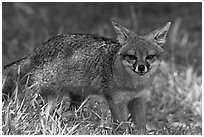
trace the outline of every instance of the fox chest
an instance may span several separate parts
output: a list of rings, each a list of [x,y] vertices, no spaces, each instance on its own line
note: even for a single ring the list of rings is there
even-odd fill
[[[145,89],[141,89],[139,90],[118,90],[113,92],[112,95],[112,99],[115,104],[124,103],[126,103],[134,99],[134,98],[138,98],[139,97],[144,96],[145,92]]]

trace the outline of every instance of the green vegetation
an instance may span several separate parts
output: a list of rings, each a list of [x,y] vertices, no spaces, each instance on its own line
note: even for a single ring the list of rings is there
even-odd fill
[[[2,102],[2,134],[43,134],[47,135],[76,134],[165,134],[170,135],[179,134],[192,134],[197,135],[202,134],[202,58],[202,48],[201,33],[202,35],[201,3],[3,3],[2,38],[3,42],[2,47],[3,60],[3,65],[10,63],[27,55],[27,53],[32,51],[36,45],[56,35],[66,33],[93,33],[108,37],[113,37],[115,33],[111,25],[111,20],[114,20],[141,34],[148,32],[170,21],[172,22],[172,27],[168,36],[167,50],[165,58],[160,67],[160,71],[155,79],[152,87],[146,91],[147,95],[146,101],[147,131],[136,131],[131,123],[129,123],[129,131],[113,131],[112,126],[111,116],[106,104],[102,99],[94,96],[85,100],[79,108],[70,107],[69,99],[66,98],[56,106],[53,113],[45,116],[47,103],[39,97],[28,99],[27,98],[22,101],[18,100],[18,78],[16,81],[16,87],[14,97]]]

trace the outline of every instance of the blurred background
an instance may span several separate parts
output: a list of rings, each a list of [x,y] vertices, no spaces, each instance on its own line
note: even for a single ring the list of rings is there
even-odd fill
[[[91,33],[112,38],[115,38],[115,32],[112,26],[111,21],[113,20],[140,34],[144,34],[165,24],[166,22],[171,21],[172,25],[171,30],[168,36],[167,51],[166,60],[170,60],[182,67],[192,66],[197,74],[201,75],[202,69],[201,71],[202,44],[201,40],[202,32],[202,19],[201,15],[202,7],[202,3],[127,3],[5,3],[4,1],[2,11],[3,15],[2,24],[2,61],[3,66],[23,57],[32,52],[37,45],[59,34],[68,33],[68,34],[75,33]]]

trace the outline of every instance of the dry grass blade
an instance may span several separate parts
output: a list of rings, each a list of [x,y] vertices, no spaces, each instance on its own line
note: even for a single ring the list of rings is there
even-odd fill
[[[79,123],[75,125],[70,129],[69,128],[68,135],[74,134],[75,130],[80,126],[82,122],[80,123]]]

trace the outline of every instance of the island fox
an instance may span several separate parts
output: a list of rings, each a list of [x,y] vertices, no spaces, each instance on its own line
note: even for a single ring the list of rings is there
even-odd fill
[[[24,58],[6,66],[3,69],[4,84],[3,91],[4,94],[12,94],[11,91],[14,91],[15,85],[14,79],[19,79],[19,90],[23,91],[27,87],[29,87],[23,97],[40,94],[44,99],[52,100],[56,98],[60,99],[64,96],[68,96],[72,100],[76,100],[82,96],[87,97],[90,95],[100,95],[104,97],[108,104],[114,121],[125,122],[128,118],[128,113],[133,121],[137,129],[141,129],[145,128],[144,102],[142,92],[148,87],[155,75],[161,60],[161,57],[164,50],[163,46],[166,40],[166,37],[171,24],[170,22],[146,35],[141,36],[117,23],[113,22],[113,25],[117,33],[117,40],[107,38],[89,34],[85,34],[61,35],[54,37],[38,46],[33,53]]]

